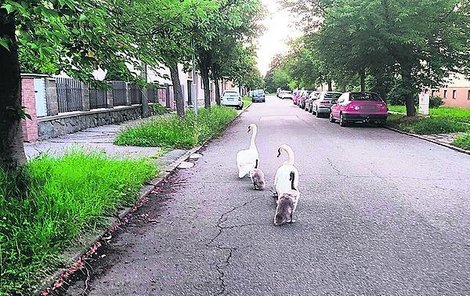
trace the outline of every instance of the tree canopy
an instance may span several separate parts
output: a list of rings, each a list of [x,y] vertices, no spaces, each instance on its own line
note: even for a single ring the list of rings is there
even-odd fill
[[[426,87],[438,87],[450,72],[469,73],[470,52],[468,46],[470,38],[469,33],[470,14],[468,1],[456,0],[443,0],[433,1],[429,0],[405,2],[394,0],[314,0],[308,1],[284,0],[284,5],[300,15],[298,19],[304,24],[305,37],[311,42],[304,42],[303,48],[318,57],[322,66],[328,68],[331,76],[338,85],[346,85],[358,78],[361,89],[367,88],[377,90],[386,96],[395,85],[402,89],[403,99],[406,103],[408,115],[415,115],[414,101],[419,91]],[[299,79],[295,68],[288,73],[295,79]],[[314,45],[309,48],[309,43]]]

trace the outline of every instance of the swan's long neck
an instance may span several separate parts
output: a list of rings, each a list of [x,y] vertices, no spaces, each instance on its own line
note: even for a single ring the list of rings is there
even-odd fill
[[[251,129],[253,130],[252,133],[250,145],[250,149],[256,148],[255,140],[257,133],[257,127],[255,126]]]
[[[285,147],[284,149],[286,152],[288,156],[288,160],[287,158],[286,164],[293,165],[294,163],[294,153],[290,147],[289,148]]]

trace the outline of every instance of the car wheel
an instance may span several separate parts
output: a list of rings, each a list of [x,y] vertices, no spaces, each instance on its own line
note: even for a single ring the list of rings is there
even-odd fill
[[[336,121],[333,116],[332,113],[330,113],[329,120],[331,123],[335,123]]]
[[[317,111],[315,114],[315,115],[318,119],[320,116],[319,112]]]
[[[347,126],[347,121],[345,119],[343,114],[340,114],[340,116],[339,125],[343,127]]]

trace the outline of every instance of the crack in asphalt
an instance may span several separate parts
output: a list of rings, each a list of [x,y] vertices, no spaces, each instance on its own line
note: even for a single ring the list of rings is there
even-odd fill
[[[262,198],[262,196],[259,196],[229,210],[221,214],[217,222],[216,226],[219,232],[206,243],[206,247],[211,247],[215,240],[221,235],[224,230],[239,228],[243,227],[257,225],[252,223],[237,225],[223,226],[222,224],[226,222],[228,219],[226,216],[235,211],[257,200]],[[228,254],[225,259],[221,264],[216,264],[216,269],[219,274],[218,279],[220,283],[220,290],[216,295],[224,295],[226,292],[225,278],[225,274],[224,270],[230,263],[233,253],[238,248],[232,247],[228,247],[220,245],[216,245],[215,247],[220,250],[228,251]]]
[[[330,158],[327,158],[327,160],[329,164],[337,174],[337,175],[342,176],[346,176],[342,174],[341,174],[340,170],[335,166]]]

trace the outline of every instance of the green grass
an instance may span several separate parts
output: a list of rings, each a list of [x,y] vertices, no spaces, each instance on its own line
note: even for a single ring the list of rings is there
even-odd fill
[[[430,113],[431,117],[435,117],[448,118],[457,121],[463,122],[470,123],[470,109],[457,108],[453,107],[438,107],[440,108],[436,108],[430,109]]]
[[[456,121],[465,122],[470,123],[470,109],[459,108],[453,107],[442,107],[437,108],[430,108],[430,116],[433,117],[449,118]],[[406,106],[388,105],[389,111],[406,114]]]
[[[393,105],[388,105],[388,107],[389,111],[394,112],[406,114],[406,108],[405,106]]]
[[[470,125],[469,125],[446,118],[439,118],[431,117],[412,121],[404,122],[399,125],[400,129],[407,132],[419,134],[440,134],[461,132],[470,131]]]
[[[465,132],[470,130],[470,109],[466,109],[451,107],[447,107],[431,108],[429,117],[418,116],[410,118],[404,117],[407,109],[403,106],[395,106],[391,105],[388,110],[399,113],[401,114],[390,114],[388,120],[388,124],[394,127],[408,132],[420,134],[431,134],[446,133]]]
[[[164,147],[181,148],[185,149],[194,147],[206,140],[221,132],[232,119],[236,117],[237,113],[233,108],[221,107],[213,107],[209,110],[200,108],[197,118],[193,111],[188,111],[184,119],[179,119],[176,114],[171,114],[164,116],[160,116],[131,128],[122,131],[116,139],[115,144],[120,145],[128,145],[150,147]]]
[[[62,266],[66,260],[62,254],[73,245],[77,244],[82,236],[105,225],[106,217],[113,216],[122,205],[133,203],[142,184],[156,174],[156,166],[144,160],[117,160],[106,158],[105,154],[74,151],[60,158],[56,158],[45,155],[31,161],[27,165],[22,174],[8,175],[0,169],[0,295],[33,295],[33,289],[39,285],[44,278]]]
[[[245,109],[251,105],[252,104],[252,100],[251,97],[246,96],[244,97],[243,98],[243,109]]]
[[[456,137],[453,142],[452,144],[457,147],[467,150],[470,150],[470,132],[467,132]]]

